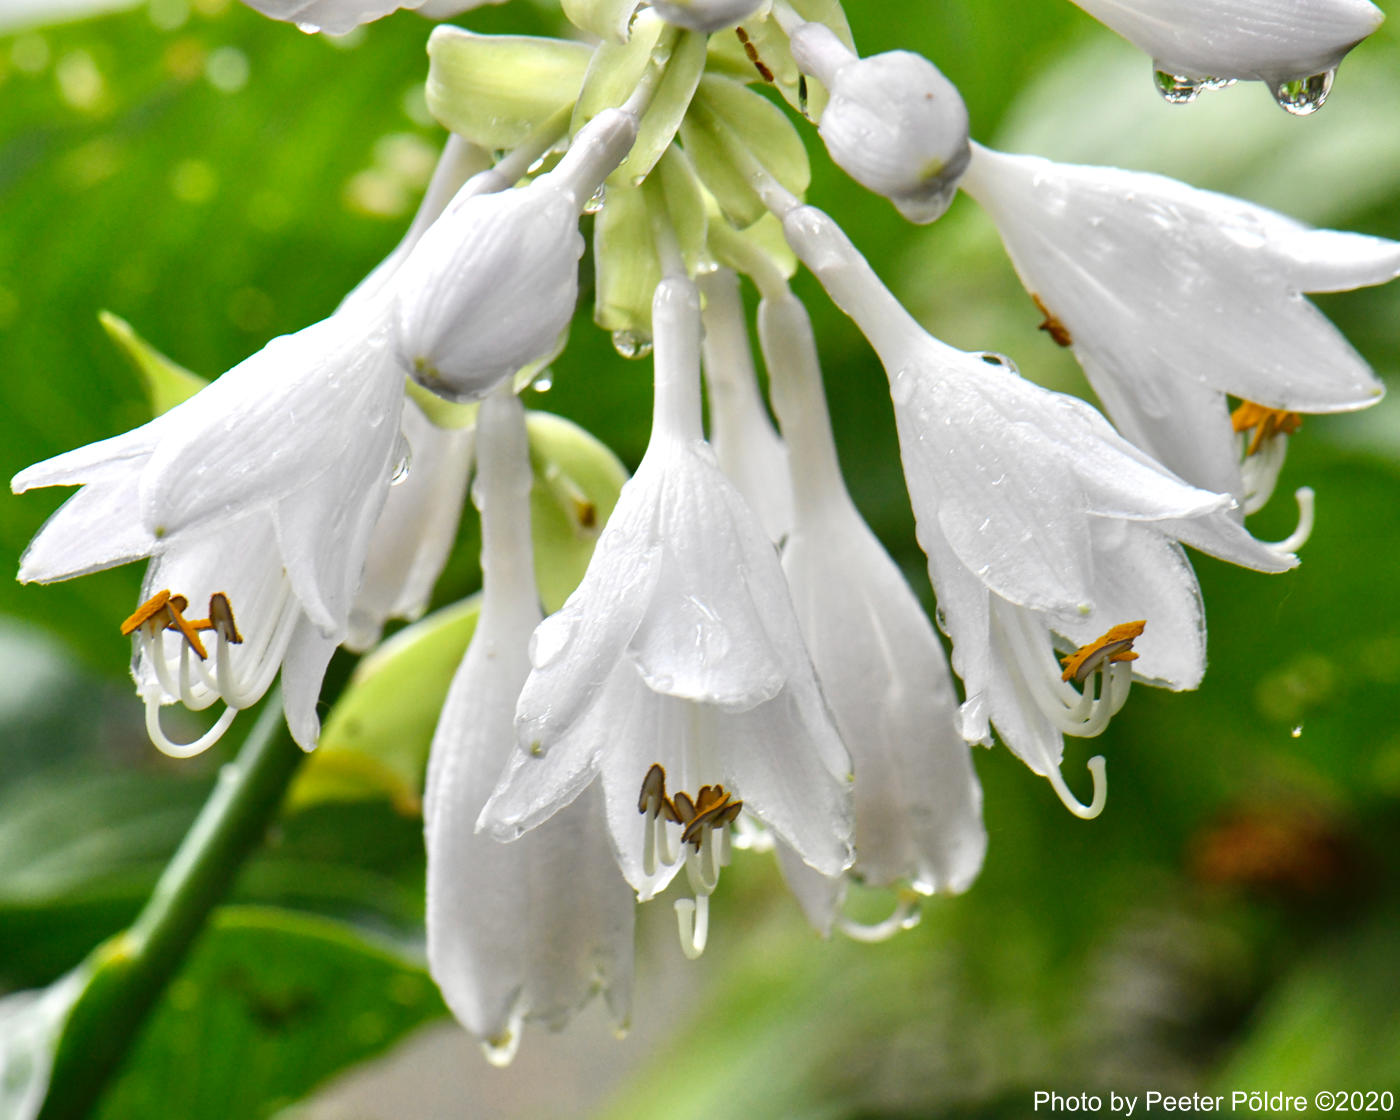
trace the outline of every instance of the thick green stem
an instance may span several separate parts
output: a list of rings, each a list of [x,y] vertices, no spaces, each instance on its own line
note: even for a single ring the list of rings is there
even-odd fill
[[[286,730],[279,693],[271,693],[236,759],[222,768],[215,787],[132,927],[101,944],[86,961],[94,976],[69,1014],[54,1061],[49,1090],[38,1120],[76,1120],[89,1114],[139,1036],[144,1023],[179,968],[214,907],[222,900],[248,857],[259,846],[305,756]],[[340,656],[332,663],[330,695],[337,693],[354,660]]]

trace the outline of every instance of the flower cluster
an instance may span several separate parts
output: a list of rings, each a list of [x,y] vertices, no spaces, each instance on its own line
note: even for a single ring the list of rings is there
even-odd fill
[[[1184,546],[1266,573],[1291,569],[1312,523],[1312,492],[1298,490],[1301,524],[1284,542],[1257,541],[1243,521],[1270,498],[1301,414],[1366,408],[1383,391],[1368,367],[1302,294],[1376,284],[1400,275],[1400,243],[1304,227],[1272,211],[1155,176],[999,153],[972,142],[962,98],[930,61],[905,51],[860,57],[837,4],[794,0],[564,0],[563,13],[601,44],[486,36],[440,26],[430,38],[429,104],[455,134],[405,242],[328,319],[270,344],[149,425],[23,470],[13,487],[80,486],[29,546],[19,578],[46,583],[148,558],[143,600],[124,624],[153,742],[172,755],[203,751],[281,675],[288,727],[306,750],[316,746],[319,681],[336,645],[371,646],[387,618],[421,613],[450,548],[474,460],[485,578],[480,620],[440,716],[426,782],[428,957],[450,1008],[496,1060],[509,1060],[527,1019],[558,1025],[601,987],[618,1022],[628,1017],[633,909],[686,873],[675,907],[686,955],[705,950],[711,897],[735,849],[771,849],[813,925],[873,941],[915,923],[922,898],[969,888],[988,846],[971,746],[1002,741],[1079,817],[1096,817],[1107,796],[1105,760],[1095,756],[1087,804],[1061,774],[1065,737],[1099,736],[1138,681],[1175,690],[1196,688],[1206,667],[1204,607]],[[1074,350],[1105,409],[1035,385],[1001,354],[951,349],[909,316],[833,219],[806,203],[806,149],[792,122],[749,83],[767,82],[811,119],[833,162],[915,222],[934,221],[961,187],[988,212],[1055,341]],[[655,383],[651,444],[600,534],[582,581],[557,613],[542,612],[530,528],[531,461],[517,384],[557,352],[576,310],[583,215],[591,215],[597,318],[627,356],[652,355]],[[1230,79],[1262,80],[1291,112],[1316,109],[1343,54],[1378,25],[1367,0],[1077,3],[1152,53],[1172,101]],[[952,662],[917,595],[855,508],[837,460],[811,322],[787,282],[800,261],[865,335],[887,374],[908,491]],[[387,1],[249,2],[271,15],[338,32],[393,10]],[[845,895],[855,883],[891,890],[893,913],[872,926],[848,916]],[[192,742],[174,742],[161,723],[166,705],[200,709],[225,708]],[[756,377],[740,281],[752,283],[775,430]],[[442,403],[480,403],[473,425],[441,420]],[[425,15],[476,6],[423,3]]]

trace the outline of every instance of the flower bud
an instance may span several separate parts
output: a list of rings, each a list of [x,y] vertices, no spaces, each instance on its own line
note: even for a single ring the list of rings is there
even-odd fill
[[[967,110],[955,87],[927,59],[907,51],[888,52],[859,60],[824,25],[808,23],[792,34],[792,51],[799,65],[824,83],[832,95],[820,122],[820,134],[833,161],[861,185],[890,199],[907,220],[919,223],[932,222],[946,210],[970,157]]]
[[[570,321],[577,298],[577,271],[584,244],[578,229],[578,212],[571,196],[542,180],[525,188],[472,197],[449,211],[428,230],[397,276],[395,346],[400,360],[417,383],[447,399],[461,401],[478,398],[499,381],[548,353]]]
[[[653,0],[652,6],[659,15],[669,23],[700,32],[708,33],[739,24],[764,5],[765,0]]]
[[[578,264],[585,245],[578,229],[580,209],[627,153],[636,135],[637,120],[630,112],[610,108],[585,125],[555,169],[523,188],[481,194],[479,181],[471,180],[424,235],[397,273],[394,324],[395,349],[400,360],[416,382],[446,399],[461,401],[477,399],[503,378],[548,355],[568,325],[577,300]]]

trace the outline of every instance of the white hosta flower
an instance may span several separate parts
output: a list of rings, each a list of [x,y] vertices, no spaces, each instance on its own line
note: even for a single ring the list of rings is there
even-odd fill
[[[398,293],[395,321],[396,350],[419,384],[448,399],[467,400],[480,397],[498,381],[548,354],[570,323],[577,297],[578,263],[585,245],[577,227],[581,210],[609,173],[624,159],[636,136],[637,118],[627,110],[607,109],[582,128],[557,166],[525,187],[481,194],[478,180],[470,180],[440,218],[426,232],[399,269],[394,282]]]
[[[1377,403],[1384,390],[1363,359],[1302,293],[1337,291],[1386,282],[1400,274],[1400,243],[1379,238],[1310,228],[1265,208],[1149,174],[1106,168],[1058,164],[1038,157],[1007,155],[976,146],[963,186],[993,218],[1022,281],[1040,305],[1055,340],[1072,347],[1109,416],[1126,437],[1185,479],[1204,488],[1246,498],[1239,450],[1225,393],[1277,411],[1321,413],[1354,410]]]
[[[728,827],[742,806],[823,875],[838,875],[850,864],[850,763],[818,688],[772,544],[714,460],[700,433],[698,297],[692,282],[672,276],[658,287],[653,308],[657,391],[652,443],[602,532],[583,581],[559,613],[545,620],[532,639],[530,674],[516,709],[519,748],[482,815],[482,826],[501,839],[514,837],[544,822],[600,779],[613,843],[625,877],[645,899],[666,885],[679,866],[673,847],[679,840],[697,901],[678,903],[686,952],[698,953],[704,946],[708,895],[726,855]],[[689,795],[667,796],[665,781]]]
[[[384,624],[390,618],[416,619],[424,612],[454,544],[467,488],[473,453],[473,428],[439,429],[410,398],[402,407],[403,456],[395,465],[391,488],[373,533],[361,583],[350,612],[347,647],[363,651],[377,642]]]
[[[148,557],[153,561],[144,585],[148,601],[122,627],[135,639],[135,679],[146,706],[152,738],[164,751],[182,755],[204,749],[224,732],[236,711],[257,702],[283,665],[284,704],[291,733],[304,748],[313,747],[319,730],[314,706],[325,664],[347,631],[349,609],[393,468],[404,377],[386,349],[386,313],[382,307],[352,316],[336,316],[273,341],[184,403],[139,428],[22,470],[11,483],[16,493],[43,486],[79,485],[83,488],[54,514],[34,539],[21,562],[20,581],[53,582]],[[227,709],[210,730],[188,745],[171,742],[160,728],[159,706],[177,701],[200,710],[222,699]]]
[[[862,59],[855,55],[827,26],[805,22],[791,33],[793,56],[803,70],[816,76],[831,93],[818,129],[832,160],[861,185],[890,199],[906,219],[926,224],[940,217],[950,203],[969,159],[968,112],[956,88],[925,57],[906,51],[888,52]]]
[[[737,25],[767,6],[770,0],[651,0],[651,6],[667,22],[696,31],[708,33]]]
[[[709,438],[718,463],[760,519],[770,539],[777,543],[787,535],[792,523],[792,499],[786,451],[766,413],[758,387],[737,276],[729,269],[719,268],[698,278],[705,301],[704,318],[703,365],[708,393],[710,428]]]
[[[403,3],[397,0],[243,0],[251,7],[272,18],[296,23],[302,30],[310,32],[321,31],[333,34],[344,34],[363,24],[383,17],[400,9],[411,9],[431,18],[447,18],[486,4],[499,4],[505,0],[412,0]]]
[[[1081,816],[1095,816],[1103,804],[1102,760],[1094,759],[1095,798],[1088,808],[1077,802],[1061,778],[1062,733],[1096,736],[1125,698],[1131,672],[1176,690],[1196,686],[1204,668],[1204,627],[1196,580],[1177,542],[1259,570],[1280,571],[1297,563],[1282,547],[1257,543],[1231,515],[1231,498],[1190,487],[1126,441],[1087,403],[1023,381],[1001,356],[958,352],[930,337],[902,308],[831,219],[813,208],[793,205],[784,216],[784,229],[794,249],[874,345],[889,375],[904,466],[920,542],[954,644],[953,667],[964,680],[963,735],[970,740],[987,740],[989,720],[1032,771],[1047,776],[1066,805]],[[1056,649],[1079,646],[1081,657],[1061,672]]]
[[[1385,14],[1367,0],[1167,0],[1073,0],[1076,4],[1151,56],[1160,91],[1170,102],[1190,102],[1201,88],[1243,79],[1265,81],[1281,106],[1300,116],[1315,111],[1325,101],[1335,71],[1347,53],[1380,26]]]
[[[873,887],[908,883],[913,890],[889,920],[874,927],[859,926],[839,913],[847,880],[824,878],[784,858],[784,872],[816,927],[826,932],[836,920],[847,933],[867,940],[889,935],[918,920],[911,904],[921,895],[965,891],[980,870],[988,839],[981,818],[982,794],[957,719],[957,703],[943,650],[925,613],[898,568],[859,515],[842,480],[830,429],[810,323],[799,300],[786,292],[765,297],[759,308],[759,327],[775,403],[791,455],[796,519],[783,551],[783,563],[802,632],[827,701],[855,765],[855,863],[848,875]]]
[[[481,615],[470,646],[451,686],[432,745],[424,805],[427,858],[427,947],[430,970],[458,1021],[482,1041],[489,1059],[502,1065],[513,1057],[525,1019],[558,1028],[601,987],[618,1024],[626,1023],[630,996],[634,899],[615,864],[604,826],[600,793],[592,789],[531,833],[506,845],[475,831],[476,819],[515,743],[515,700],[530,670],[527,647],[541,616],[532,560],[529,496],[532,481],[522,408],[507,385],[483,402],[480,418],[480,465],[476,495],[482,514],[484,586]]]

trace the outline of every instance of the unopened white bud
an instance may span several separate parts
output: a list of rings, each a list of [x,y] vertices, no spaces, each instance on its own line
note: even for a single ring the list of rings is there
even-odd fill
[[[571,319],[577,297],[577,271],[584,244],[578,229],[578,211],[570,195],[542,181],[525,188],[473,197],[447,213],[428,230],[397,276],[395,332],[397,354],[414,380],[440,396],[458,401],[478,398],[500,380],[548,353]]]
[[[668,23],[701,32],[708,33],[739,24],[767,4],[769,0],[653,0],[652,7]]]
[[[920,223],[932,222],[946,210],[970,157],[967,110],[957,90],[928,59],[907,51],[888,52],[860,60],[824,25],[808,23],[795,30],[791,40],[794,57],[804,70],[816,76],[830,91],[830,100],[822,116],[819,132],[833,161],[861,185],[890,199],[907,219]]]
[[[578,264],[585,245],[578,228],[580,209],[627,153],[636,135],[636,118],[629,112],[609,108],[583,128],[557,167],[526,187],[485,194],[474,193],[472,182],[423,236],[394,279],[397,288],[394,327],[397,356],[417,382],[438,395],[457,401],[476,399],[502,379],[549,354],[568,325],[577,300]]]

